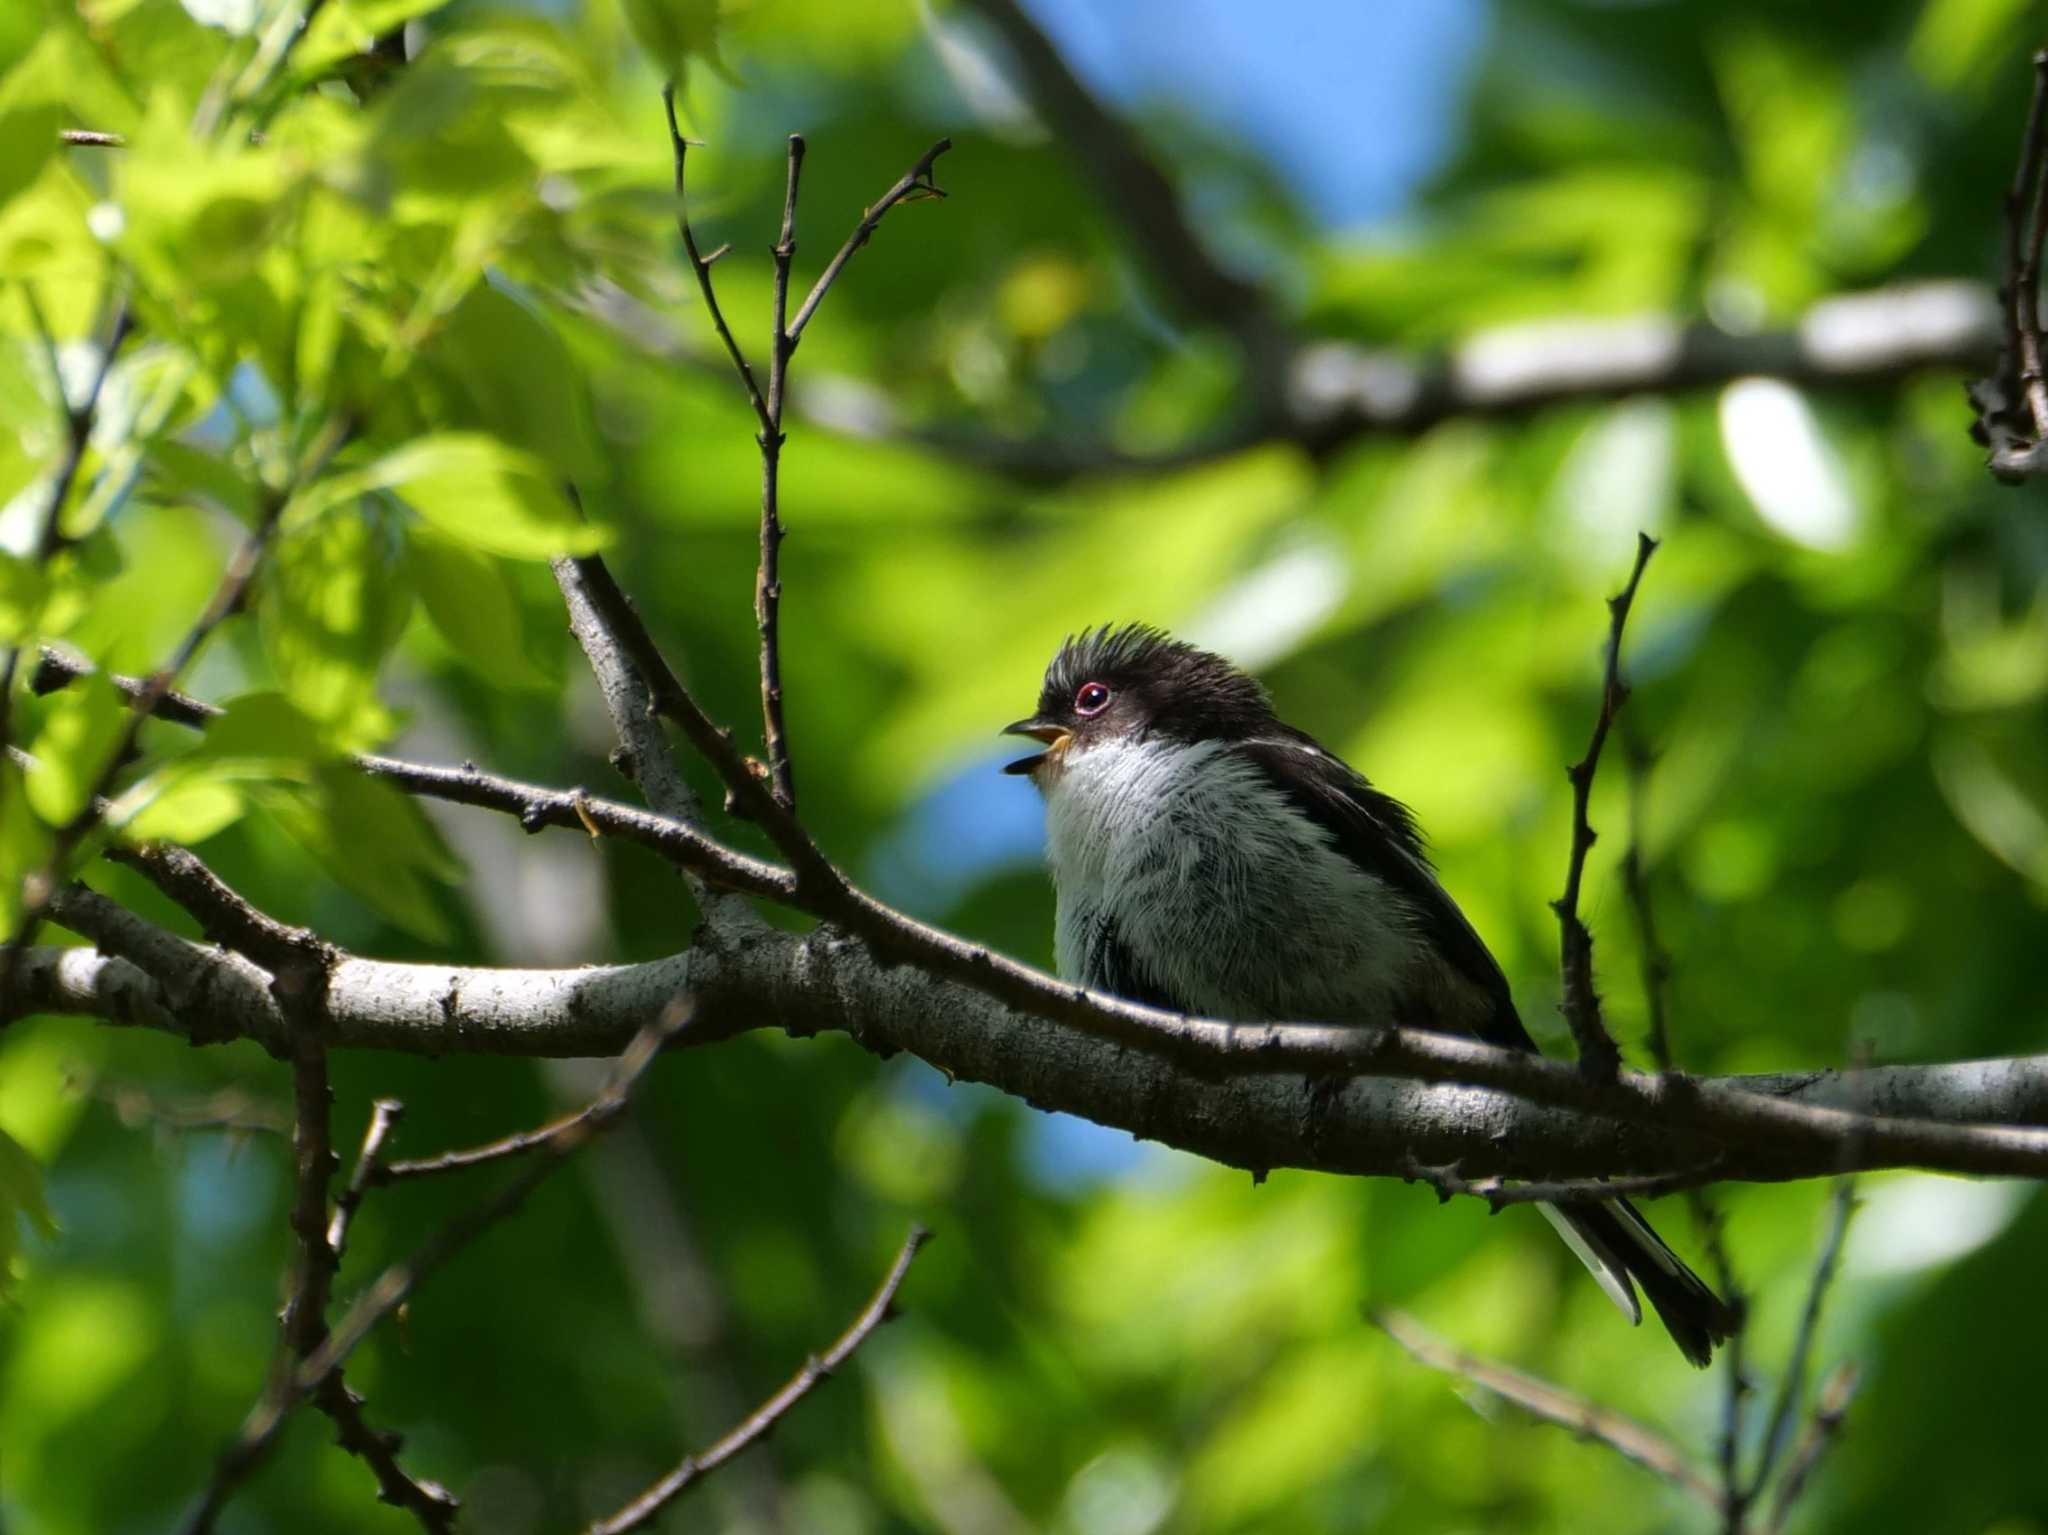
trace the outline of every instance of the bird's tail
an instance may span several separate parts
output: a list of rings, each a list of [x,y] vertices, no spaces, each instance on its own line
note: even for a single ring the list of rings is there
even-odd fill
[[[1640,1323],[1642,1311],[1634,1287],[1639,1284],[1682,1353],[1695,1367],[1706,1368],[1714,1346],[1732,1336],[1739,1320],[1737,1313],[1679,1258],[1626,1200],[1617,1199],[1602,1203],[1560,1207],[1544,1204],[1537,1206],[1632,1323]]]

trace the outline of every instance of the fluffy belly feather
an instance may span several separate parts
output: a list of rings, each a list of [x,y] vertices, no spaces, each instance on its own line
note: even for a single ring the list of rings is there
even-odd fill
[[[1407,984],[1416,949],[1404,900],[1332,847],[1330,838],[1220,744],[1178,745],[1142,742],[1108,744],[1068,755],[1048,790],[1048,847],[1058,896],[1056,948],[1060,974],[1092,986],[1132,994],[1129,978],[1105,961],[1112,942],[1165,1002],[1204,1015],[1240,1020],[1387,1021]]]

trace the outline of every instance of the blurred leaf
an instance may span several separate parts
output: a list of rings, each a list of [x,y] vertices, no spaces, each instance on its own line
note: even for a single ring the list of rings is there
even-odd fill
[[[4,1131],[0,1131],[0,1302],[14,1299],[20,1227],[24,1220],[45,1239],[54,1238],[58,1226],[45,1197],[42,1169],[19,1143]]]
[[[36,623],[44,592],[43,574],[38,564],[0,549],[0,644],[12,644],[30,635]]]
[[[188,846],[197,846],[234,823],[244,813],[244,795],[233,784],[190,771],[181,771],[158,792],[149,793],[139,810],[119,823],[128,835],[139,840],[162,840]],[[132,798],[133,790],[122,801]]]
[[[130,713],[124,697],[103,677],[95,674],[53,696],[46,707],[42,724],[29,749],[38,766],[25,777],[26,800],[42,820],[52,826],[63,826],[85,809],[94,783],[105,767],[125,727]]]
[[[621,0],[628,24],[658,76],[684,86],[690,61],[699,59],[730,84],[737,82],[719,54],[720,18],[718,0]]]
[[[364,470],[332,476],[302,500],[303,515],[312,515],[342,501],[383,489],[395,490],[433,527],[473,547],[515,558],[542,559],[562,554],[593,552],[604,540],[599,531],[580,520],[546,465],[533,456],[482,434],[449,432],[425,436],[391,452]]]
[[[304,784],[275,784],[254,788],[252,796],[337,881],[384,916],[425,941],[446,942],[450,928],[433,888],[457,880],[462,870],[413,800],[345,764],[319,763]]]
[[[385,714],[374,697],[380,663],[404,631],[413,600],[401,533],[387,513],[368,500],[335,506],[308,521],[298,521],[276,540],[258,592],[256,610],[266,651],[288,697],[300,710],[335,729],[337,741],[361,747],[384,730]]]
[[[451,371],[468,395],[479,422],[502,440],[519,444],[547,461],[560,476],[580,485],[594,485],[604,473],[596,448],[587,389],[578,366],[552,326],[527,304],[487,283],[476,286],[451,314],[426,356]]]
[[[409,529],[406,542],[409,570],[429,619],[458,659],[484,676],[504,686],[527,687],[545,679],[525,653],[525,640],[514,593],[498,560],[422,527]]]

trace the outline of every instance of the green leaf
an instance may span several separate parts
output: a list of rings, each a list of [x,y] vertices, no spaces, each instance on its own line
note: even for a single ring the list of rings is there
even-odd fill
[[[719,55],[719,0],[624,0],[623,8],[634,37],[646,51],[657,74],[680,85],[684,82],[690,59],[701,59],[728,83],[738,83]]]
[[[602,475],[587,390],[577,365],[555,329],[525,303],[487,283],[474,288],[453,311],[427,354],[429,359],[452,372],[470,399],[477,418],[501,439],[526,445],[572,483],[591,484]]]
[[[531,686],[546,680],[528,658],[516,600],[504,570],[496,560],[424,527],[413,527],[407,538],[410,574],[428,617],[459,661],[504,686]]]
[[[390,920],[429,942],[446,942],[451,934],[432,885],[458,880],[462,868],[414,802],[395,789],[342,763],[316,764],[306,784],[265,786],[254,791],[259,804],[338,881]]]
[[[307,762],[331,754],[323,727],[282,693],[263,691],[241,695],[225,702],[225,713],[211,724],[198,751],[189,760],[249,759],[263,761]]]
[[[92,788],[125,728],[129,712],[126,700],[103,676],[85,677],[54,697],[47,706],[42,726],[30,749],[39,766],[27,775],[24,788],[29,805],[50,826],[63,826],[85,808]]]
[[[46,586],[41,567],[36,563],[0,549],[0,644],[13,644],[30,636],[36,624]]]
[[[346,745],[361,745],[380,731],[386,719],[374,696],[379,664],[403,631],[413,606],[400,535],[388,516],[371,503],[333,508],[310,522],[298,523],[278,540],[259,591],[257,615],[265,650],[288,696],[305,714],[337,728]]]
[[[11,1299],[16,1278],[15,1263],[19,1253],[20,1225],[24,1219],[46,1239],[56,1236],[57,1226],[44,1194],[42,1169],[14,1137],[0,1130],[0,1299]]]
[[[236,786],[217,777],[198,772],[178,771],[159,787],[152,786],[141,809],[128,818],[123,829],[134,838],[145,840],[161,839],[189,846],[202,843],[239,819],[245,810],[244,796]]]
[[[604,542],[599,530],[582,521],[545,463],[494,438],[478,433],[444,433],[423,437],[385,456],[362,471],[335,476],[308,495],[306,512],[376,490],[393,489],[429,523],[467,545],[511,557],[534,559],[592,552]]]

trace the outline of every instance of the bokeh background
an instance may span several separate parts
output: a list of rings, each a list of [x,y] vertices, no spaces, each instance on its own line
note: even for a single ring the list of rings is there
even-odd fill
[[[720,70],[694,58],[685,89],[695,213],[730,316],[759,356],[786,132],[807,135],[799,278],[939,133],[947,198],[897,209],[805,336],[785,462],[784,649],[799,789],[818,839],[882,897],[1032,961],[1051,959],[1039,809],[996,741],[1064,633],[1109,618],[1158,622],[1256,667],[1282,709],[1416,809],[1448,885],[1505,964],[1530,1027],[1560,1048],[1552,914],[1607,615],[1641,527],[1662,538],[1630,631],[1633,730],[1655,755],[1640,816],[1685,1064],[1725,1072],[2039,1051],[2048,886],[2048,506],[1985,475],[1955,366],[1818,387],[1756,377],[1317,444],[1267,439],[1209,452],[1270,402],[1229,330],[1161,287],[1147,242],[976,6],[757,0],[724,11]],[[469,1529],[519,1535],[588,1520],[728,1425],[853,1316],[912,1219],[939,1233],[903,1293],[906,1316],[668,1527],[809,1534],[1707,1530],[1710,1516],[1643,1471],[1418,1367],[1361,1318],[1373,1302],[1655,1424],[1708,1463],[1724,1395],[1650,1328],[1631,1332],[1538,1220],[1407,1186],[1280,1172],[1264,1183],[833,1040],[759,1035],[661,1063],[632,1121],[433,1282],[350,1368],[415,1465],[466,1497]],[[3,266],[30,282],[80,370],[110,254],[138,275],[141,332],[113,379],[72,585],[42,629],[109,667],[147,671],[191,621],[236,535],[234,478],[274,424],[341,402],[364,412],[363,457],[434,428],[490,429],[580,475],[620,573],[699,698],[746,733],[755,715],[751,605],[758,467],[751,420],[676,253],[658,77],[614,0],[331,2],[258,146],[203,156],[184,131],[209,79],[272,19],[264,0],[83,0],[0,15]],[[2042,13],[2019,0],[1388,0],[1027,0],[1028,15],[1168,173],[1204,246],[1258,289],[1279,329],[1423,357],[1510,324],[1665,316],[1744,336],[1787,329],[1831,295],[1957,278],[1943,302],[1984,309]],[[286,1245],[288,1080],[265,1056],[47,1018],[0,1038],[0,1125],[43,1165],[56,1234],[25,1239],[0,1337],[0,1518],[19,1535],[168,1529],[264,1378]],[[383,496],[295,525],[247,620],[222,632],[189,684],[207,698],[282,687],[336,748],[366,744],[619,794],[604,717],[542,564],[477,552]],[[2041,1307],[2048,1206],[2028,1187],[1895,1175],[1867,1178],[1815,1358],[1864,1372],[1846,1433],[1791,1527],[2023,1535],[2048,1531]],[[217,783],[180,801],[174,826],[266,910],[381,956],[576,965],[669,952],[693,920],[676,877],[638,850],[363,797]],[[503,1134],[590,1089],[595,1067],[357,1055],[337,1060],[339,1137],[351,1148],[376,1094],[404,1098],[407,1153]],[[1827,1193],[1817,1184],[1719,1195],[1753,1315],[1749,1369],[1767,1398],[1803,1304]],[[410,1529],[305,1414],[221,1528],[246,1533]],[[58,447],[58,416],[16,283],[1,298],[0,546],[21,554]],[[1589,905],[1612,1022],[1639,1062],[1645,1013],[1617,862],[1630,815],[1618,757],[1597,793]],[[361,1217],[344,1293],[481,1192],[450,1179],[376,1195]],[[21,699],[17,738],[63,748],[65,702]],[[48,149],[52,122],[129,133],[124,151]],[[411,14],[408,63],[381,71],[352,53]],[[87,880],[182,928],[151,892],[102,864]],[[1701,1250],[1683,1200],[1652,1211],[1682,1250]]]

